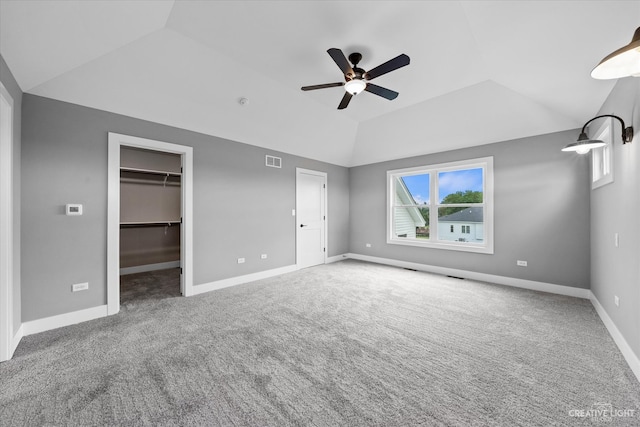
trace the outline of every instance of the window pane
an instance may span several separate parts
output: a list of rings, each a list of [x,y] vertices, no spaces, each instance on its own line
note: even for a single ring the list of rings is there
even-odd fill
[[[469,203],[483,203],[483,168],[475,168],[473,169],[467,169],[443,172],[438,172],[438,191],[439,203],[444,204]]]
[[[430,174],[420,174],[418,175],[409,175],[399,178],[401,188],[397,191],[403,191],[408,194],[403,198],[411,201],[412,202],[402,204],[407,204],[428,205],[430,198]]]
[[[484,207],[442,207],[438,209],[438,239],[440,240],[461,242],[480,243],[484,241]]]
[[[417,239],[429,239],[429,222],[428,207],[423,207],[414,206],[410,207],[394,207],[393,228],[394,237]]]

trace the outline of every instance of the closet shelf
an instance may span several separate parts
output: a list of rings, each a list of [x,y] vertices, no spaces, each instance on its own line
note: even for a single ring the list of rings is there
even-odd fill
[[[181,172],[172,172],[168,171],[156,170],[138,168],[124,167],[120,167],[121,172],[132,172],[149,174],[167,176],[181,176]]]
[[[182,222],[179,220],[171,220],[167,221],[148,221],[126,222],[120,222],[120,228],[145,227],[160,227],[167,226],[178,225]]]

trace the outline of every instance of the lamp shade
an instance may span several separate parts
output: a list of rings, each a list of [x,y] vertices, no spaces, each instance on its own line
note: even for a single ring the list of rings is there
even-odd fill
[[[591,76],[596,79],[616,79],[631,76],[640,77],[640,26],[636,30],[630,43],[607,56],[591,71]]]
[[[569,144],[562,149],[562,151],[569,152],[576,152],[579,154],[587,154],[591,149],[605,146],[607,144],[600,140],[590,140],[584,132],[580,134],[577,142]]]
[[[345,83],[345,90],[352,95],[356,95],[362,92],[366,87],[367,83],[363,80],[356,78]]]

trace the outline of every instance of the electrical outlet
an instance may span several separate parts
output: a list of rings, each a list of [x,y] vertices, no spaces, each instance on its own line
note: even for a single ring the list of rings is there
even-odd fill
[[[267,259],[267,254],[261,254],[261,259]]]
[[[614,302],[616,306],[619,306],[619,297],[616,295],[614,295]]]
[[[366,247],[369,248],[373,247],[372,246],[370,243],[366,243]]]
[[[87,282],[83,283],[73,284],[72,287],[72,292],[82,291],[83,290],[87,290],[89,287],[89,283]]]
[[[238,265],[239,264],[245,263],[245,258],[238,258],[237,261]]]
[[[517,260],[517,266],[526,267],[528,265],[527,261],[521,260]]]

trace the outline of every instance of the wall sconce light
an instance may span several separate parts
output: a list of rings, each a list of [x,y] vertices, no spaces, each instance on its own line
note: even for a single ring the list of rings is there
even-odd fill
[[[602,60],[591,72],[591,76],[596,79],[614,79],[631,76],[640,77],[640,27],[635,30],[633,38],[629,44],[613,52]]]
[[[578,138],[577,142],[569,144],[562,149],[562,151],[569,152],[573,151],[579,154],[586,154],[593,148],[601,147],[606,145],[605,142],[598,140],[592,140],[587,137],[585,130],[587,125],[598,118],[607,117],[611,117],[620,121],[622,126],[622,138],[623,144],[629,143],[632,141],[634,133],[632,126],[626,128],[624,122],[620,117],[613,115],[609,115],[608,114],[594,117],[585,123]]]

